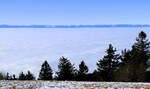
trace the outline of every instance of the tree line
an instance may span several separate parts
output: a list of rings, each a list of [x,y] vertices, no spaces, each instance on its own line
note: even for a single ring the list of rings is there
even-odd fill
[[[145,32],[141,31],[136,38],[136,40],[134,44],[132,45],[131,49],[124,49],[120,54],[118,53],[116,48],[114,48],[112,44],[109,44],[108,47],[105,52],[105,55],[96,63],[97,67],[92,73],[89,73],[89,69],[85,62],[83,61],[81,61],[79,65],[79,69],[76,69],[74,65],[75,64],[72,64],[68,58],[62,57],[59,60],[58,66],[58,70],[55,74],[53,71],[51,67],[47,61],[43,61],[45,62],[41,65],[41,69],[39,73],[38,80],[62,80],[81,81],[111,81],[134,82],[150,82],[150,42],[147,38],[147,34]],[[9,73],[8,73],[5,75],[1,73],[0,74],[0,79],[11,80],[34,80],[36,79],[34,75],[29,71],[26,74],[22,72],[18,75],[20,76],[16,78],[16,76],[14,75],[9,75]]]

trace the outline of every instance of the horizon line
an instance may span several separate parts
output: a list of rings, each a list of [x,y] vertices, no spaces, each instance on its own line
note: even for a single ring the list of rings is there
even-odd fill
[[[123,27],[125,28],[130,27],[134,27],[132,28],[138,27],[142,28],[143,27],[150,27],[150,25],[148,24],[104,24],[90,25],[12,25],[2,24],[1,23],[0,28],[110,28],[117,27],[115,28]]]

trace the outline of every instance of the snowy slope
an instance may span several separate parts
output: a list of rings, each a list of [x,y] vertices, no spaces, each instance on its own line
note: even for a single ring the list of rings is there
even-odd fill
[[[144,88],[149,89],[150,87],[150,83],[133,83],[125,82],[127,83],[121,82],[84,82],[68,81],[0,81],[0,89],[107,89],[105,88],[110,89],[136,89],[134,88],[139,89],[146,89]]]

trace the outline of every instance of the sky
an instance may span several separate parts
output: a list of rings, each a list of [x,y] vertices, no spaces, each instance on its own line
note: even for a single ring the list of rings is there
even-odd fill
[[[150,0],[0,0],[0,24],[19,25],[30,25],[35,24],[40,25],[38,24],[49,25],[70,25],[87,24],[91,25],[92,24],[150,24],[149,15],[150,17],[150,10],[149,12],[150,4],[149,6]]]

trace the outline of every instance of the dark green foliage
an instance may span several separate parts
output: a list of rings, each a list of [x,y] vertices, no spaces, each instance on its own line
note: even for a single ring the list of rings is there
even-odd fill
[[[145,77],[146,81],[145,79],[146,82],[150,82],[150,71],[146,71],[146,79]]]
[[[74,79],[76,72],[76,71],[73,64],[71,64],[71,63],[67,58],[61,57],[59,61],[58,67],[57,78],[59,80],[74,80]]]
[[[12,76],[7,72],[6,77],[5,75],[5,80],[13,80]]]
[[[146,70],[148,67],[147,62],[149,58],[150,52],[149,50],[150,46],[150,42],[145,38],[147,37],[146,32],[145,34],[142,30],[139,34],[139,35],[136,39],[137,42],[132,46],[132,55],[131,59],[132,59],[130,63],[132,68],[131,69],[130,73],[131,79],[131,81],[145,81],[145,74]]]
[[[19,80],[26,80],[26,76],[22,71],[19,75]]]
[[[146,81],[146,75],[147,77],[146,71],[148,67],[147,62],[150,56],[149,52],[150,53],[149,49],[150,47],[150,42],[145,38],[147,37],[146,34],[147,33],[145,33],[142,31],[141,31],[136,39],[136,41],[132,47],[131,51],[125,51],[123,57],[122,55],[122,59],[123,63],[120,65],[119,69],[120,68],[118,72],[118,74],[116,74],[116,80],[119,81],[117,80],[121,81],[125,81],[140,82],[138,81],[142,82]]]
[[[88,68],[84,61],[81,61],[80,65],[79,63],[79,69],[78,73],[76,77],[76,81],[77,80],[83,81],[88,80],[88,75],[87,77],[88,69]]]
[[[15,73],[14,75],[13,73],[12,80],[17,80]]]
[[[10,77],[8,72],[7,72],[5,80],[10,80]]]
[[[39,75],[39,80],[52,80],[52,73],[53,75],[52,70],[50,66],[46,60],[42,65],[41,68]]]
[[[0,75],[0,80],[4,80],[5,78],[1,72]]]
[[[139,34],[139,35],[136,39],[137,42],[132,46],[133,58],[133,62],[136,63],[134,62],[138,63],[142,63],[141,62],[146,64],[146,63],[149,58],[150,53],[149,55],[150,52],[149,50],[150,46],[150,41],[149,43],[148,39],[145,38],[147,37],[146,32],[145,34],[142,30]]]
[[[92,74],[92,81],[104,81],[102,75],[100,74],[102,73],[96,70],[94,70]]]
[[[81,61],[80,65],[79,63],[79,73],[80,75],[84,75],[88,72],[88,68],[84,61]]]
[[[19,75],[18,81],[19,80],[35,80],[35,78],[33,74],[29,71],[28,70],[27,74],[24,74],[22,71]],[[14,73],[11,79],[12,80],[17,80],[16,75],[15,77]]]
[[[122,51],[121,60],[121,64],[125,64],[130,62],[128,61],[132,60],[130,59],[132,55],[132,52],[129,50],[126,49]]]
[[[4,73],[0,72],[0,80],[4,80],[6,75]]]
[[[35,78],[33,74],[29,71],[28,71],[26,75],[25,74],[26,80],[35,80]]]
[[[109,46],[107,50],[106,51],[106,55],[102,58],[104,59],[100,59],[97,64],[97,68],[98,66],[97,71],[97,73],[98,71],[100,75],[98,76],[101,76],[104,82],[105,81],[112,81],[113,79],[113,72],[117,70],[119,66],[119,62],[120,58],[119,54],[114,53],[116,52],[116,48],[115,50],[111,44],[109,44]]]

